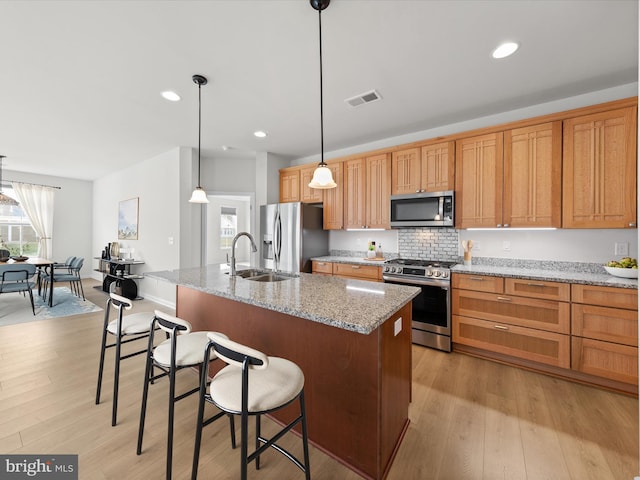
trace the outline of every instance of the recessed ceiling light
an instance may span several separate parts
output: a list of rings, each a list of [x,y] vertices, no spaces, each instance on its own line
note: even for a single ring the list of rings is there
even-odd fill
[[[504,58],[513,54],[519,47],[518,43],[512,42],[505,42],[497,47],[492,54],[493,58],[499,59]]]
[[[267,133],[263,131],[255,131],[253,135],[259,138],[265,138],[267,135]]]
[[[175,102],[181,100],[181,97],[176,93],[172,91],[165,91],[161,93],[162,97],[166,99],[167,100]]]

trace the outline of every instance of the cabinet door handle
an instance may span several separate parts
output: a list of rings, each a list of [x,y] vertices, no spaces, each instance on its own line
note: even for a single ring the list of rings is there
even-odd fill
[[[634,222],[630,222],[629,225],[629,227],[636,227],[636,223]]]
[[[484,281],[484,278],[482,277],[469,277],[469,280],[474,281]]]
[[[529,282],[528,281],[527,286],[539,287],[543,287],[546,286],[542,283]]]
[[[503,331],[507,331],[510,329],[506,326],[498,325],[494,325],[494,329],[503,330]]]
[[[510,224],[506,223],[502,225],[504,226],[503,227],[507,228],[510,226],[508,225]]]
[[[508,297],[498,296],[497,299],[498,301],[511,302],[512,300],[512,299]]]
[[[324,262],[317,262],[318,267],[319,266],[323,266],[327,264]]]
[[[352,264],[352,269],[359,269],[360,267],[361,266],[353,265]]]
[[[497,224],[496,226],[497,228],[501,228],[502,226],[502,224]]]

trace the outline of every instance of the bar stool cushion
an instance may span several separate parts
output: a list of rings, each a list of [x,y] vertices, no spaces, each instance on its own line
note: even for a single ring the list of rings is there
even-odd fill
[[[180,366],[197,365],[203,363],[203,354],[209,341],[207,334],[211,332],[203,331],[199,331],[177,336],[176,341],[176,366]],[[160,365],[169,367],[171,364],[171,339],[167,339],[157,346],[153,352],[153,357],[156,363]],[[215,352],[212,350],[210,359],[216,358]],[[217,334],[227,338],[227,336],[216,332]]]
[[[281,407],[298,396],[304,385],[304,375],[302,371],[294,362],[278,357],[268,357],[268,366],[263,369],[252,369],[249,373],[248,412],[265,412]],[[227,411],[242,412],[241,398],[242,386],[242,368],[233,365],[229,365],[216,374],[210,385],[210,394],[215,404]]]
[[[154,312],[142,312],[124,316],[122,320],[122,335],[135,335],[149,332],[151,323],[154,316]],[[115,335],[117,334],[117,327],[118,319],[114,319],[108,324],[107,329],[108,332]]]

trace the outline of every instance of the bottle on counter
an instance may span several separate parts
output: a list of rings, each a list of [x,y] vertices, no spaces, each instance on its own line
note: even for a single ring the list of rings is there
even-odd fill
[[[378,244],[376,247],[376,253],[375,257],[378,258],[383,258],[383,256],[381,244]]]

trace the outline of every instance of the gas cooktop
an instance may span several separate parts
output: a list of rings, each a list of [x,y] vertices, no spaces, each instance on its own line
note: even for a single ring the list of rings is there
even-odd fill
[[[456,264],[456,262],[442,261],[430,260],[412,259],[408,259],[398,258],[388,260],[384,263],[392,265],[398,265],[415,266],[435,268],[450,268]]]

